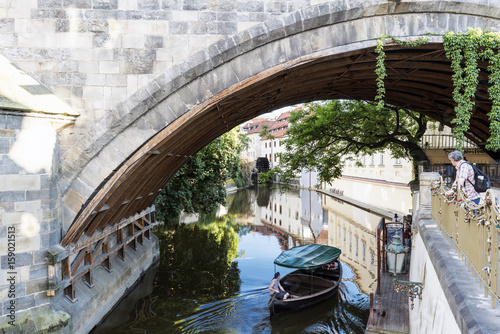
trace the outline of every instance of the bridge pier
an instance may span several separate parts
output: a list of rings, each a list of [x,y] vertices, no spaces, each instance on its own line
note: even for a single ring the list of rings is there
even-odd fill
[[[74,117],[25,112],[0,112],[0,280],[0,330],[7,333],[32,333],[45,332],[68,333],[87,333],[112,309],[117,302],[159,256],[158,240],[149,230],[152,225],[151,211],[140,221],[132,220],[119,231],[104,233],[107,239],[96,246],[90,242],[84,251],[86,257],[90,248],[92,257],[87,259],[96,264],[90,270],[87,262],[72,269],[68,277],[64,277],[60,255],[54,254],[54,248],[68,255],[66,263],[70,264],[77,256],[71,247],[64,248],[59,245],[65,230],[58,177],[60,169],[61,141],[58,131],[74,121]],[[68,299],[64,289],[70,282],[76,297],[73,302]],[[84,269],[87,273],[82,277],[78,277],[78,273]],[[102,265],[97,266],[102,256]]]
[[[43,319],[46,314],[52,312],[51,299],[47,294],[48,269],[46,255],[48,249],[61,241],[62,225],[60,203],[56,179],[58,171],[56,163],[58,159],[57,130],[74,120],[72,118],[52,115],[37,115],[33,113],[0,112],[0,257],[1,265],[0,276],[1,316],[0,327],[8,332],[24,324],[28,333],[38,318]],[[66,327],[68,316],[54,311],[51,323],[37,322],[36,329]],[[31,322],[26,319],[36,319]]]

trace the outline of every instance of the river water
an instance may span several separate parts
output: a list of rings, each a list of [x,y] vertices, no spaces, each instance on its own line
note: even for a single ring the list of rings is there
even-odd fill
[[[149,269],[136,286],[92,333],[281,333],[364,333],[369,313],[369,294],[376,289],[376,258],[375,229],[381,218],[328,196],[305,190],[283,192],[262,188],[239,191],[231,196],[223,215],[216,219],[183,218],[184,224],[171,228],[160,227],[155,232],[159,239],[161,256],[158,264]],[[340,258],[343,268],[343,279],[337,296],[305,310],[270,317],[267,305],[270,293],[267,289],[275,271],[274,260],[283,250],[306,243],[326,244],[340,248],[343,252]],[[291,269],[275,268],[284,276]]]

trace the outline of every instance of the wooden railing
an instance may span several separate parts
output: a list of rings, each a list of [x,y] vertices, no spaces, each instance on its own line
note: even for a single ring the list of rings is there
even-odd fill
[[[135,251],[138,243],[142,245],[144,241],[144,237],[150,240],[151,234],[150,228],[155,225],[155,208],[153,206],[145,210],[99,232],[90,237],[82,238],[77,242],[65,248],[59,245],[50,249],[47,256],[49,269],[49,286],[47,296],[54,296],[59,289],[63,289],[65,296],[74,303],[76,299],[75,285],[78,280],[82,279],[86,285],[93,288],[93,271],[97,266],[102,265],[106,270],[111,271],[111,257],[116,255],[124,261],[126,256],[126,246],[129,245],[131,249]]]
[[[488,190],[478,206],[468,200],[460,188],[450,198],[444,195],[446,190],[441,179],[431,186],[432,197],[431,214],[437,222],[440,228],[454,247],[477,281],[484,288],[485,296],[491,295],[492,308],[500,300],[499,281],[499,250],[500,216],[499,205],[495,190]]]

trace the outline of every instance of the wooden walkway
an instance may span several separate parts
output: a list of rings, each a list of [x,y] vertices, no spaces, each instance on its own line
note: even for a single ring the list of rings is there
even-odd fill
[[[372,294],[371,297],[369,318],[365,334],[379,333],[409,333],[409,299],[407,293],[403,292],[398,292],[394,291],[393,276],[390,272],[381,273],[380,282],[380,295]],[[396,277],[400,280],[408,280],[408,274],[400,274]]]

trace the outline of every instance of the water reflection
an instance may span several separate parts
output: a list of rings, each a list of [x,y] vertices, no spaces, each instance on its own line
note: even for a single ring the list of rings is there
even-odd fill
[[[137,288],[150,292],[137,295],[134,302],[130,298],[93,331],[96,333],[363,333],[368,317],[369,299],[368,294],[374,290],[376,264],[373,257],[374,233],[379,218],[363,211],[320,194],[304,190],[284,193],[267,189],[238,191],[230,200],[227,209],[228,214],[216,221],[183,225],[154,232],[160,239],[161,259],[157,269],[153,268],[154,282],[143,280]],[[277,316],[270,319],[267,304],[269,296],[267,288],[275,270],[273,262],[281,251],[304,243],[323,243],[341,248],[344,276],[338,296],[303,311]],[[279,268],[283,277],[287,268]]]

